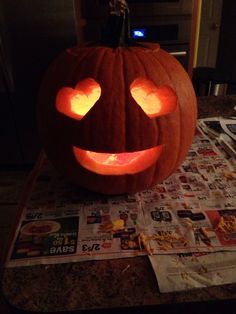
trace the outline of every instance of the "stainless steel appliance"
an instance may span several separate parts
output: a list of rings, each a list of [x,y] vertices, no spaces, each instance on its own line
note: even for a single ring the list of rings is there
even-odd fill
[[[193,0],[128,0],[130,11],[130,17],[131,29],[130,36],[137,41],[158,42],[162,48],[174,55],[183,65],[187,69],[188,67],[191,33],[192,14]],[[84,29],[84,39],[88,41],[99,40],[103,28],[109,13],[109,0],[85,0],[81,2],[82,8],[82,15],[86,22]]]
[[[156,42],[160,44],[162,48],[166,50],[175,56],[183,65],[187,70],[188,64],[189,55],[191,32],[191,16],[182,16],[170,15],[168,16],[157,16],[159,17],[152,16],[144,17],[136,16],[131,18],[131,37],[138,41]]]

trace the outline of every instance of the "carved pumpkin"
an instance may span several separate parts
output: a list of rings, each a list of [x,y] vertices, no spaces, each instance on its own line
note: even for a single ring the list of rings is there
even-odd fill
[[[49,68],[42,84],[39,96],[38,112],[39,130],[45,150],[49,158],[58,170],[75,182],[82,186],[95,191],[107,194],[133,193],[151,186],[162,181],[174,172],[183,160],[191,144],[195,129],[196,121],[196,97],[188,75],[176,59],[155,44],[148,44],[146,46],[110,48],[102,46],[92,47],[77,47],[66,50],[59,56]]]

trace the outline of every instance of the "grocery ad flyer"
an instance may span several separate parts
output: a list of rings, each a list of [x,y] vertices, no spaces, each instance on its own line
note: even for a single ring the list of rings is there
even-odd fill
[[[40,161],[38,169],[34,169],[34,175],[22,204],[21,213],[8,257],[6,267],[29,265],[114,258],[133,257],[141,255],[154,256],[159,255],[189,253],[209,253],[223,251],[236,251],[236,168],[232,160],[227,158],[224,152],[207,136],[198,128],[188,155],[182,165],[167,179],[162,183],[135,195],[104,196],[84,190],[68,183],[65,179],[56,172],[45,156]]]

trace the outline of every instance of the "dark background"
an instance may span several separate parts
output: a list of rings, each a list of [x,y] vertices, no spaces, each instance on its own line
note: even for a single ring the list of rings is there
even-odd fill
[[[27,163],[32,163],[36,158],[40,150],[40,146],[37,134],[36,120],[35,115],[35,106],[37,94],[40,82],[45,71],[50,63],[60,51],[76,43],[76,33],[72,0],[33,0],[35,1],[23,0],[18,1],[12,0],[2,0],[0,3],[1,21],[1,35],[3,43],[4,52],[4,63],[8,72],[8,82],[1,80],[0,101],[0,143],[1,147],[0,164]]]

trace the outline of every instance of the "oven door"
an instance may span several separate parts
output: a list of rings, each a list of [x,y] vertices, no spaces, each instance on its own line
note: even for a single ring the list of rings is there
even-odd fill
[[[160,16],[156,18],[152,16],[146,17],[137,17],[131,17],[130,30],[130,34],[131,38],[138,42],[152,42],[160,44],[161,48],[169,52],[173,55],[179,60],[186,70],[188,69],[189,53],[190,48],[191,28],[191,16]]]
[[[130,36],[137,41],[141,41],[154,42],[161,44],[184,44],[189,43],[191,35],[191,16],[169,16],[163,17],[161,16],[157,18],[153,17],[131,17],[130,26]]]

